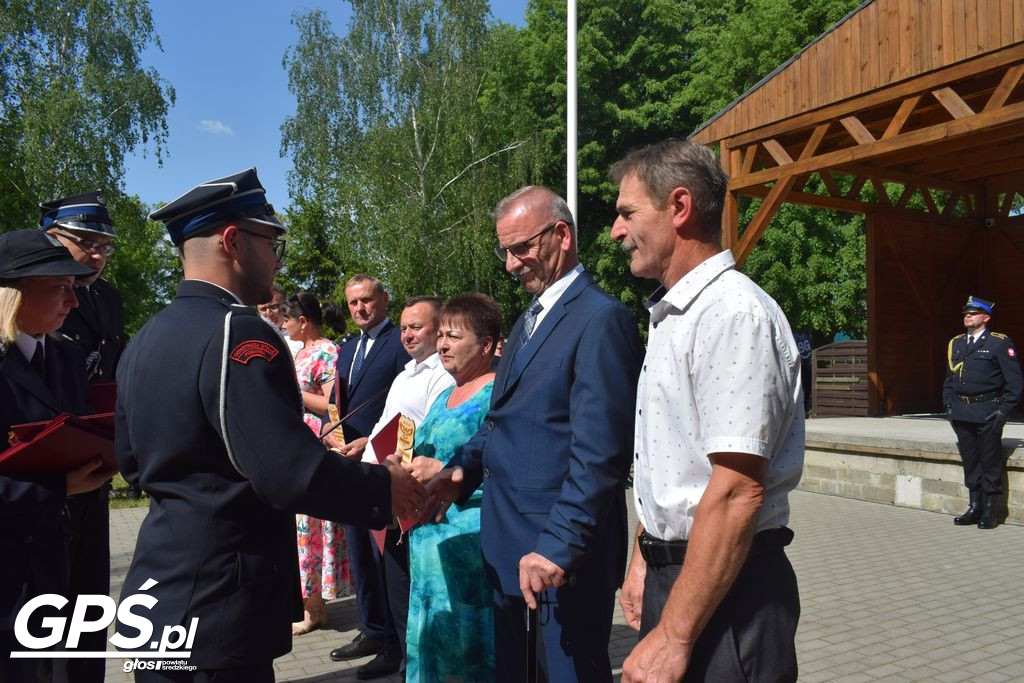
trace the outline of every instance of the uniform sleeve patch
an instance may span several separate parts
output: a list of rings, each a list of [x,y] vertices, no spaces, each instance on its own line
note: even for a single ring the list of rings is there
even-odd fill
[[[1009,347],[1008,350],[1008,355],[1011,359],[1016,357],[1016,355],[1014,347]]]
[[[231,359],[245,365],[255,358],[261,358],[269,362],[273,361],[278,354],[278,349],[271,344],[260,340],[248,340],[240,343],[232,350],[229,356]]]

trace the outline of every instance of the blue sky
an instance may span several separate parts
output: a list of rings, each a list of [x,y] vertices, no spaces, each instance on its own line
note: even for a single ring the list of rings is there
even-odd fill
[[[176,103],[168,114],[169,138],[162,168],[158,166],[151,149],[139,151],[128,160],[124,189],[150,204],[170,201],[198,183],[255,166],[272,202],[278,209],[288,208],[287,176],[291,161],[280,158],[280,124],[295,108],[281,60],[297,36],[290,20],[294,10],[325,9],[339,35],[345,33],[351,6],[340,0],[158,0],[150,3],[156,30],[164,50],[150,48],[143,53],[143,63],[156,69],[176,90]],[[523,26],[526,0],[491,0],[492,11],[496,19]]]

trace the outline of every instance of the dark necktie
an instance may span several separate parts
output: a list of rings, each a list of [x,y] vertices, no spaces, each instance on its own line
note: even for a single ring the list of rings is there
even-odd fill
[[[41,341],[37,341],[36,347],[30,362],[31,365],[45,382],[46,379],[46,371],[44,351],[43,343]]]
[[[353,363],[350,377],[350,381],[354,381],[358,375],[365,358],[366,345],[368,338],[368,334],[364,333],[360,335]]]
[[[965,353],[970,353],[973,349],[976,343],[974,336],[968,335],[968,341],[966,347]]]
[[[532,335],[538,317],[543,308],[539,300],[535,300],[527,310],[524,315],[523,331],[520,340],[520,348],[526,345]]]

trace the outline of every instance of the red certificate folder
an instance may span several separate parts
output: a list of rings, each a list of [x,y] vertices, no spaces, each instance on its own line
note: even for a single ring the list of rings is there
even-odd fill
[[[399,425],[402,415],[398,412],[370,441],[378,462],[382,462],[389,456],[397,451]],[[370,530],[379,550],[383,553],[383,548],[387,530]],[[412,517],[399,519],[398,523],[401,530],[404,533],[417,524],[418,520]]]
[[[0,473],[66,472],[82,465],[96,457],[100,457],[106,466],[115,466],[114,445],[113,413],[108,413],[79,417],[63,413],[49,422],[33,423],[12,426],[8,439],[10,447],[0,454]]]

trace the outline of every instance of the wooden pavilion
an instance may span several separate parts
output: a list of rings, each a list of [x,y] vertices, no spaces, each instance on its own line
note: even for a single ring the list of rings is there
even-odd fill
[[[1024,214],[1024,101],[1024,0],[869,0],[694,132],[693,141],[720,146],[722,165],[730,177],[723,224],[723,239],[742,264],[784,201],[867,215],[867,245],[869,414],[894,414],[940,411],[947,339],[963,330],[960,309],[969,293],[998,302],[991,326],[1024,344]],[[754,218],[741,231],[737,221],[742,196],[762,199]]]

